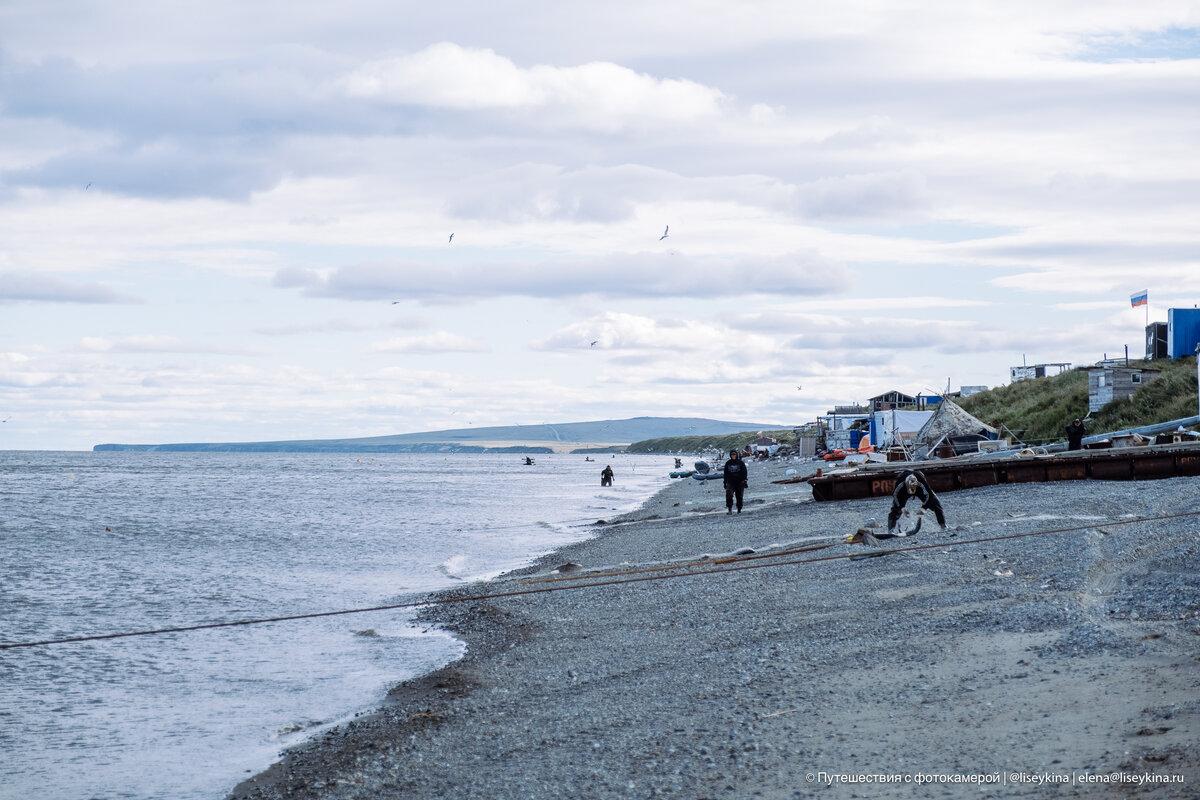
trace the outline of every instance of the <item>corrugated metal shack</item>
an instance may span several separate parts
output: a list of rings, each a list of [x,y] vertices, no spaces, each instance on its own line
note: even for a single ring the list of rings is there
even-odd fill
[[[1175,359],[1193,355],[1200,340],[1200,309],[1173,308],[1168,310],[1168,354],[1170,358]]]
[[[1099,365],[1088,369],[1088,380],[1089,412],[1096,412],[1112,401],[1129,397],[1145,384],[1151,382],[1159,377],[1160,371],[1154,368],[1132,367],[1109,365]]]

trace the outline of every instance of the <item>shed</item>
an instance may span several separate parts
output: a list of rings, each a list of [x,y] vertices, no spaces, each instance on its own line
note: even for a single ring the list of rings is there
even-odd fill
[[[1174,308],[1168,310],[1167,350],[1169,357],[1173,359],[1182,358],[1194,354],[1200,341],[1200,309]]]
[[[1098,411],[1110,402],[1130,397],[1143,385],[1160,377],[1160,370],[1154,368],[1107,365],[1100,365],[1088,369],[1088,379],[1089,413]]]
[[[1071,362],[1050,362],[1041,364],[1014,366],[1010,367],[1010,381],[1013,383],[1056,375],[1068,371],[1071,367]]]
[[[869,399],[868,404],[872,411],[883,411],[905,407],[913,407],[917,402],[915,397],[903,393],[896,390],[891,390],[882,394]]]

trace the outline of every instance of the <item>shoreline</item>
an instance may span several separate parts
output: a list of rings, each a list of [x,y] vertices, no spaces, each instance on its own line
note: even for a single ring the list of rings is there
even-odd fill
[[[550,797],[568,789],[594,796],[643,796],[803,796],[805,765],[828,772],[856,763],[896,770],[983,771],[985,767],[1180,772],[1188,783],[1153,787],[1157,797],[1190,797],[1200,773],[1200,679],[1196,675],[1200,622],[1196,524],[1166,525],[1177,538],[1131,532],[964,547],[797,569],[789,567],[427,608],[418,619],[444,628],[466,644],[465,656],[435,672],[392,688],[384,706],[290,749],[271,768],[239,784],[228,797],[238,800],[286,797]],[[748,513],[729,519],[722,514],[683,514],[722,505],[719,490],[686,479],[669,485],[592,537],[551,552],[502,580],[544,572],[570,559],[588,567],[673,559],[850,532],[867,518],[886,515],[884,502],[808,503],[806,491],[767,483],[785,464],[752,465]],[[1049,516],[1108,517],[1180,501],[1189,478],[1135,484],[1026,485],[956,493],[946,500],[953,530],[920,537],[921,543],[951,536],[1035,529]],[[1126,587],[1124,583],[1170,574],[1169,587]],[[861,796],[891,796],[886,787],[858,787]],[[1020,713],[993,718],[1016,697]]]
[[[307,750],[324,737],[338,733],[343,726],[377,717],[399,705],[419,703],[422,698],[445,697],[449,685],[462,684],[462,675],[453,667],[466,661],[481,646],[467,640],[461,632],[445,625],[431,613],[437,606],[420,611],[413,619],[413,626],[436,627],[463,644],[462,655],[439,668],[395,683],[369,708],[348,711],[341,717],[316,727],[312,735],[285,747],[273,763],[250,777],[239,781],[227,795],[230,799],[243,797],[246,791],[281,784],[291,752]],[[525,565],[511,569],[505,569],[486,578],[468,580],[465,585],[445,587],[428,593],[428,597],[439,597],[466,592],[469,587],[489,587],[514,577],[535,573],[543,569],[543,564],[557,564],[556,558],[561,551],[596,539],[615,526],[626,524],[660,495],[670,490],[677,480],[662,486],[632,508],[610,517],[597,517],[597,522],[550,523],[576,535],[582,529],[588,529],[584,537],[558,546],[540,555],[531,557]]]

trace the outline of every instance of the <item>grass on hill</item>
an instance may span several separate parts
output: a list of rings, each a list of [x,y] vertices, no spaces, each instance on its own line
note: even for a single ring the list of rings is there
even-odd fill
[[[1061,375],[1010,384],[963,399],[959,404],[966,410],[990,425],[1004,424],[1031,443],[1060,440],[1065,437],[1064,428],[1072,418],[1086,416],[1088,409],[1087,372],[1072,370]],[[1151,366],[1163,371],[1157,380],[1146,384],[1131,397],[1113,402],[1093,414],[1088,425],[1088,433],[1101,433],[1197,415],[1196,359],[1190,357],[1173,361],[1161,360],[1151,362],[1131,361],[1131,366]]]
[[[735,448],[740,449],[751,443],[759,436],[759,432],[742,432],[730,434],[693,436],[668,437],[645,440],[631,444],[627,447],[626,452],[633,453],[695,453],[714,448],[724,452]],[[765,430],[760,433],[778,440],[782,444],[791,444],[795,442],[795,434],[792,429],[786,430]]]

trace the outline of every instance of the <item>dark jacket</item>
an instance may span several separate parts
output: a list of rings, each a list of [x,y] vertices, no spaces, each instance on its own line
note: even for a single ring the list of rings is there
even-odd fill
[[[909,470],[902,474],[897,481],[895,490],[893,494],[893,502],[888,519],[888,532],[894,530],[904,508],[909,500],[914,498],[920,502],[923,507],[933,511],[939,524],[944,528],[946,523],[943,509],[939,499],[932,489],[923,473],[918,470]],[[915,491],[910,493],[905,479],[910,475],[914,475],[918,481],[918,485]]]
[[[1077,450],[1082,448],[1082,440],[1086,432],[1084,424],[1076,425],[1072,422],[1066,426],[1065,431],[1067,435],[1070,450]]]
[[[748,483],[748,471],[745,462],[740,459],[731,459],[724,464],[723,473],[724,484],[726,488],[745,488]]]

